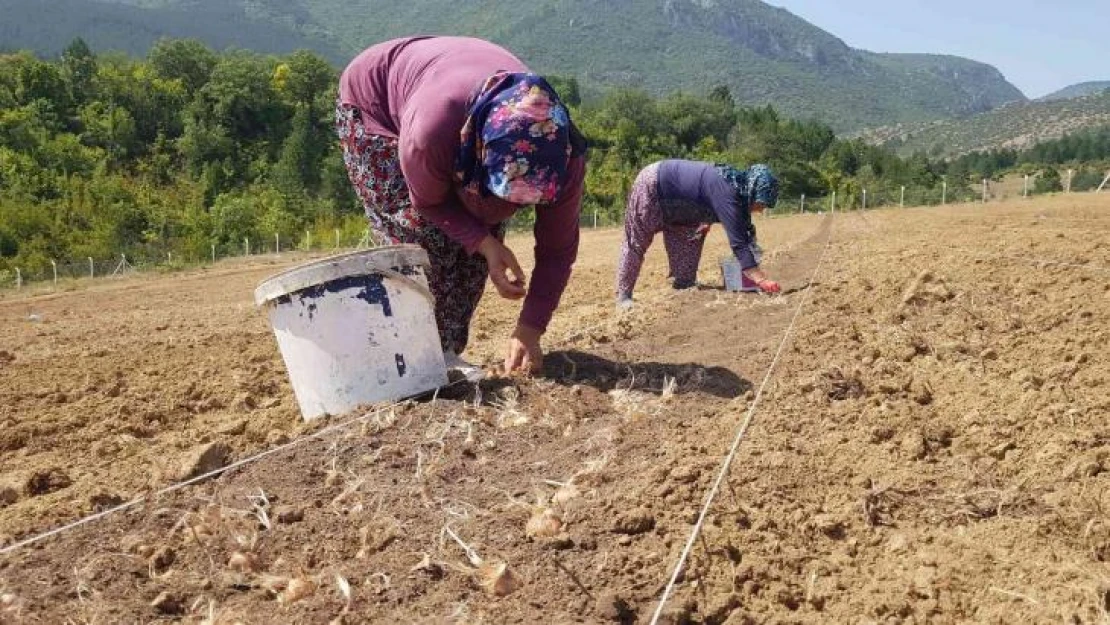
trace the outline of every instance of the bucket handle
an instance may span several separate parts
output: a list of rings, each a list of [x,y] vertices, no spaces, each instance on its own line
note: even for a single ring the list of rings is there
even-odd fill
[[[394,280],[405,284],[429,301],[433,308],[435,307],[435,298],[429,288],[406,275],[390,267],[379,265],[372,261],[367,261],[367,267],[375,272]]]

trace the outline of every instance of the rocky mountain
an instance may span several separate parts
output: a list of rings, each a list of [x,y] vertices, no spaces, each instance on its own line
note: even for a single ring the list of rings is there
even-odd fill
[[[964,118],[912,124],[901,124],[872,129],[859,134],[870,143],[892,147],[904,156],[920,151],[933,156],[952,156],[970,152],[998,148],[1028,148],[1041,141],[1058,138],[1071,132],[1110,124],[1110,91],[1103,91],[1098,94],[1072,98],[1010,104],[982,113]]]
[[[539,71],[577,76],[587,90],[611,86],[636,86],[658,93],[680,89],[704,93],[717,84],[727,85],[740,104],[772,104],[789,115],[822,119],[840,131],[974,114],[1010,102],[1025,102],[1024,95],[991,66],[962,58],[942,55],[878,54],[852,48],[833,35],[785,10],[756,0],[536,0],[526,3],[485,0],[207,0],[0,0],[0,48],[29,48],[46,55],[56,54],[75,36],[81,36],[96,50],[115,49],[142,55],[159,36],[196,37],[218,48],[233,46],[275,53],[302,46],[317,50],[339,65],[373,42],[414,33],[445,33],[481,36],[508,46]]]
[[[1069,99],[1091,95],[1095,95],[1110,89],[1110,81],[1091,81],[1072,85],[1037,99],[1041,101],[1049,101]]]

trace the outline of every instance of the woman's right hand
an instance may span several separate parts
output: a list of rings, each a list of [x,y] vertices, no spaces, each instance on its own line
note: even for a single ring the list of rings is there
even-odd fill
[[[525,296],[526,291],[524,274],[512,251],[494,237],[487,235],[479,245],[478,250],[487,260],[489,275],[502,298],[516,300]]]
[[[779,283],[773,280],[769,279],[762,269],[757,266],[744,271],[745,276],[757,284],[762,292],[769,293],[777,293],[781,292],[781,287]]]

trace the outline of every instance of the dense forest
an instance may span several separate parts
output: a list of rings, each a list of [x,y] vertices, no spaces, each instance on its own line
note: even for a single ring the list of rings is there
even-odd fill
[[[56,60],[42,60],[27,52],[0,56],[0,270],[42,271],[52,260],[111,259],[125,253],[136,262],[191,262],[275,246],[354,244],[363,237],[365,221],[342,164],[333,129],[336,68],[319,55],[303,50],[279,57],[239,51],[217,53],[195,40],[160,40],[143,59],[95,54],[79,38]],[[606,225],[620,220],[628,188],[638,169],[657,159],[679,157],[729,162],[741,166],[758,161],[769,162],[783,177],[783,207],[796,207],[800,194],[814,199],[837,191],[840,206],[858,206],[865,188],[872,204],[894,201],[904,185],[908,205],[940,201],[939,181],[946,176],[950,200],[972,192],[973,181],[1011,169],[1110,158],[1110,129],[1080,133],[1024,152],[994,152],[935,162],[920,154],[905,158],[858,140],[841,140],[823,123],[785,119],[773,109],[737,106],[728,88],[720,85],[706,93],[676,93],[659,98],[631,89],[612,90],[592,104],[582,104],[575,78],[552,76],[551,80],[574,110],[572,115],[591,143],[584,217]],[[527,227],[528,211],[514,225]]]

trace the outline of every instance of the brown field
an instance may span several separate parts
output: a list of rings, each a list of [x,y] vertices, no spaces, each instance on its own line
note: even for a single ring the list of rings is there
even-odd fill
[[[648,622],[798,306],[806,301],[662,618],[669,623],[1110,623],[1110,196],[1074,195],[1033,201],[764,219],[759,224],[768,270],[787,287],[781,297],[724,294],[714,262],[728,249],[716,228],[702,266],[702,289],[674,294],[666,286],[661,241],[653,248],[633,313],[617,315],[610,303],[619,230],[587,231],[573,281],[546,339],[547,369],[544,378],[493,381],[375,412],[347,428],[320,431],[347,418],[303,426],[267,321],[252,303],[252,289],[264,277],[304,258],[256,257],[172,275],[149,275],[68,285],[61,293],[4,294],[0,302],[0,545],[6,545],[173,484],[197,468],[190,459],[206,447],[227,451],[225,463],[296,440],[302,442],[202,483],[167,494],[0,556],[0,622],[83,623]],[[495,361],[518,308],[491,295],[483,302],[472,335],[471,359]],[[523,259],[531,245],[526,236],[512,243]]]

